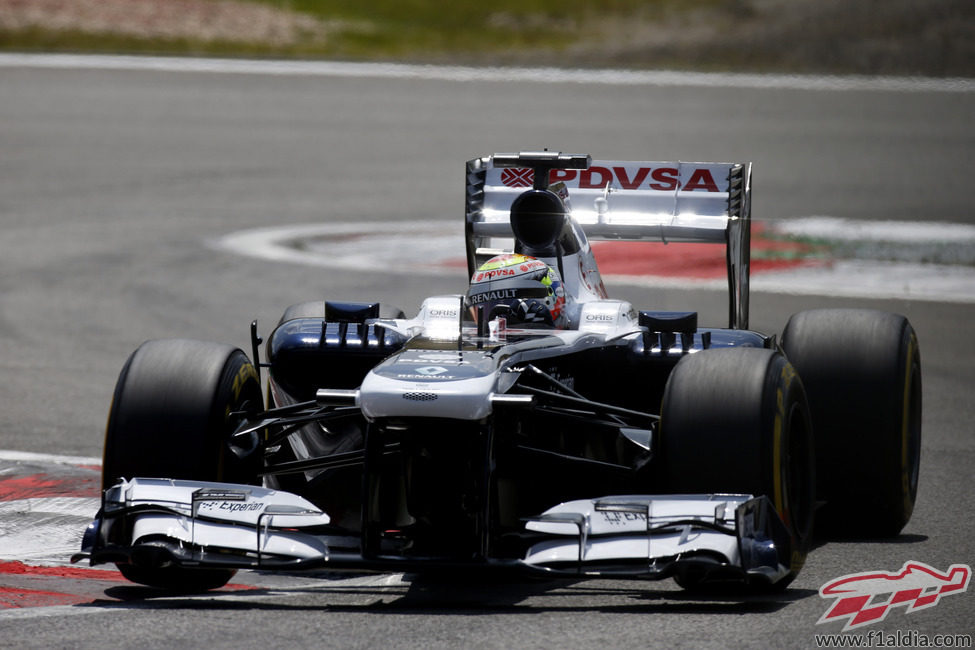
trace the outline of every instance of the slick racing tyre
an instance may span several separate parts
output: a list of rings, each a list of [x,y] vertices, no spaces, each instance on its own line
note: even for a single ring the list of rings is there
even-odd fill
[[[227,441],[239,421],[233,413],[261,410],[262,395],[256,370],[243,352],[230,346],[187,340],[157,340],[144,343],[128,359],[119,376],[107,425],[103,464],[103,488],[110,487],[121,478],[150,477],[245,483],[256,483],[261,460],[256,452],[240,457],[228,448]],[[189,570],[180,568],[118,564],[120,571],[131,581],[155,587],[193,591],[216,588],[226,583],[234,574],[234,570]]]
[[[746,348],[706,351],[685,357],[675,367],[665,388],[661,410],[658,474],[663,480],[662,487],[669,493],[707,494],[736,493],[767,497],[788,529],[791,539],[791,553],[788,576],[774,586],[781,589],[791,581],[802,567],[810,545],[814,510],[814,464],[812,430],[803,386],[793,368],[781,354],[769,349]],[[678,583],[686,587],[697,586],[695,576],[678,576]]]
[[[839,536],[882,537],[898,535],[911,517],[917,493],[921,439],[921,365],[917,337],[906,317],[874,310],[828,309],[801,312],[791,317],[782,335],[782,349],[799,373],[807,392],[816,439],[818,497],[826,502],[817,516],[817,525],[826,533]]]

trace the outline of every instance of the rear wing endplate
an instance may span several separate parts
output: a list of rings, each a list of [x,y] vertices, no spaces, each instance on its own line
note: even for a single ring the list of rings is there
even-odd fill
[[[751,163],[640,162],[591,160],[590,156],[543,151],[493,155],[468,161],[466,181],[466,233],[469,273],[476,271],[476,251],[491,247],[491,238],[513,238],[509,219],[510,207],[515,198],[528,189],[550,189],[562,197],[570,213],[590,240],[642,240],[669,243],[688,242],[725,244],[728,273],[730,328],[748,328],[751,197]]]

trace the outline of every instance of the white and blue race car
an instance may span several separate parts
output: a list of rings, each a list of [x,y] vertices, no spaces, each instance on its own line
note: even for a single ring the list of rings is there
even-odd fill
[[[120,373],[107,427],[101,507],[75,560],[114,564],[137,583],[182,590],[218,588],[239,569],[323,569],[390,572],[465,570],[578,580],[585,577],[674,578],[684,587],[731,583],[760,588],[784,588],[802,567],[814,529],[875,537],[897,535],[911,515],[918,484],[922,377],[916,335],[904,316],[869,310],[814,310],[793,315],[780,337],[748,330],[751,164],[592,161],[589,156],[542,151],[475,158],[467,163],[465,220],[470,286],[461,294],[427,297],[413,318],[380,303],[308,302],[289,307],[270,336],[261,362],[256,322],[252,324],[252,358],[231,346],[188,340],[149,340],[133,353]],[[729,326],[701,327],[696,313],[644,310],[607,296],[589,241],[600,239],[716,243],[727,247]]]

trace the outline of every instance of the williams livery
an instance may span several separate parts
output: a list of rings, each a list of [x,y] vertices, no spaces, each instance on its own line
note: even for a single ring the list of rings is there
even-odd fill
[[[917,487],[920,440],[921,378],[918,344],[910,324],[900,315],[864,310],[815,310],[794,314],[779,337],[748,329],[751,164],[592,161],[589,156],[542,152],[489,155],[466,163],[465,226],[469,284],[461,293],[428,297],[411,318],[386,304],[324,300],[292,305],[269,335],[262,361],[257,323],[251,323],[252,354],[224,345],[182,339],[147,341],[132,354],[121,371],[108,420],[104,456],[102,505],[74,560],[116,564],[130,581],[183,591],[223,585],[237,570],[482,571],[528,577],[674,579],[687,588],[730,582],[746,588],[784,588],[802,567],[816,521],[818,534],[896,536],[911,516]],[[608,296],[588,241],[597,239],[716,243],[726,248],[729,294],[727,327],[703,327],[694,312],[653,311]]]

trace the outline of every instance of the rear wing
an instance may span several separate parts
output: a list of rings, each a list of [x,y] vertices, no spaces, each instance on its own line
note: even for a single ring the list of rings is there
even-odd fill
[[[751,196],[751,163],[637,162],[592,160],[589,156],[544,151],[494,155],[468,161],[466,183],[466,233],[469,273],[476,271],[478,249],[491,248],[491,238],[513,238],[509,219],[510,207],[515,198],[528,189],[549,189],[562,197],[569,212],[590,240],[642,240],[668,243],[689,242],[725,244],[729,287],[729,327],[743,329],[748,328]]]

